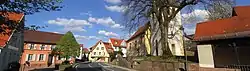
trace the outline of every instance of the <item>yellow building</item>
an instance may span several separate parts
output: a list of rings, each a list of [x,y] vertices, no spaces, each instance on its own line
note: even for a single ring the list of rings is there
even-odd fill
[[[113,49],[110,43],[104,42],[101,40],[99,40],[95,45],[90,48],[89,60],[93,62],[108,62],[110,55],[108,54],[113,52]]]

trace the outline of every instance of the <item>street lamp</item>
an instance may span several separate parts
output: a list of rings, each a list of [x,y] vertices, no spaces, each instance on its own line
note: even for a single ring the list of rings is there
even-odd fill
[[[182,39],[183,41],[182,40],[183,44],[184,51],[185,59],[185,64],[184,62],[185,71],[189,71],[187,69],[187,56],[185,44],[185,39],[186,33],[185,35],[183,24],[180,28],[180,29],[183,33]]]

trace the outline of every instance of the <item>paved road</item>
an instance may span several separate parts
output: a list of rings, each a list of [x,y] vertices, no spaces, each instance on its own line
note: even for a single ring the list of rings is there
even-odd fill
[[[80,63],[77,65],[75,67],[74,71],[126,71],[128,70],[124,70],[122,69],[109,66],[103,63],[100,63],[95,62],[91,63]]]

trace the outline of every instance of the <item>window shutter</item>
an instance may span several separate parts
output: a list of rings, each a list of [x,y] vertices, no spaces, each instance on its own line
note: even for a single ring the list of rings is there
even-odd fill
[[[46,54],[44,54],[43,59],[44,62],[46,58]]]
[[[37,61],[39,61],[40,55],[41,54],[37,54],[38,56],[37,57]]]
[[[34,62],[36,59],[36,54],[32,54],[34,55],[32,57]]]
[[[25,62],[26,61],[28,61],[28,55],[30,54],[26,54]]]

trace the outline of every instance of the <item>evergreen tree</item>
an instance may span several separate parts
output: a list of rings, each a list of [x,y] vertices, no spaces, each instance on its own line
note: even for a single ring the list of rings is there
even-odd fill
[[[60,56],[65,57],[67,60],[70,56],[74,57],[79,56],[80,52],[80,46],[77,42],[75,38],[72,33],[73,32],[68,31],[60,40],[57,44],[56,48],[57,50],[56,51],[63,53],[61,54],[60,55]]]

